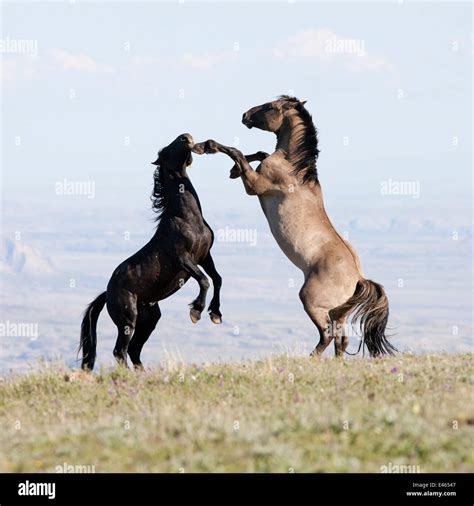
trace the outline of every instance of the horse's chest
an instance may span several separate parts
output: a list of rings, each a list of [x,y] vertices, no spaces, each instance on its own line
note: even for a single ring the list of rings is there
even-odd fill
[[[191,241],[191,249],[193,254],[197,257],[203,257],[207,256],[212,244],[212,234],[208,227],[204,223],[196,228]]]
[[[260,197],[260,203],[268,221],[272,232],[277,235],[283,240],[287,239],[292,240],[298,224],[295,221],[291,219],[291,204],[279,194]]]

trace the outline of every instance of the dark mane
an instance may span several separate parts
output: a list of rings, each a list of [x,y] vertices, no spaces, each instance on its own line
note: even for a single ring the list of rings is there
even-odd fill
[[[154,172],[154,184],[153,191],[151,197],[152,204],[152,208],[156,215],[155,221],[159,221],[162,215],[166,209],[169,201],[167,183],[166,185],[164,169],[161,167],[160,160],[162,154],[162,150],[158,154],[157,166]]]
[[[319,154],[318,143],[317,130],[314,125],[311,115],[304,106],[302,102],[295,97],[285,95],[281,95],[278,99],[287,102],[292,103],[294,107],[298,112],[303,124],[303,129],[298,133],[297,142],[297,147],[296,151],[293,155],[292,163],[294,164],[294,173],[302,176],[303,184],[312,181],[318,183],[318,178],[316,162]]]

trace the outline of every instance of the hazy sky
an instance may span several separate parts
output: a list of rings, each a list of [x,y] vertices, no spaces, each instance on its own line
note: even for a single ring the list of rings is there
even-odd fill
[[[323,184],[340,185],[339,192],[353,192],[344,182],[355,179],[371,186],[367,193],[378,193],[381,178],[417,179],[428,186],[435,180],[453,185],[452,197],[469,187],[471,168],[472,17],[470,4],[438,3],[423,4],[317,3],[136,3],[22,3],[2,3],[3,44],[17,40],[34,41],[34,50],[22,55],[3,47],[1,77],[3,101],[2,161],[4,189],[25,191],[29,183],[34,183],[36,197],[40,180],[47,196],[61,178],[96,180],[102,200],[113,196],[111,185],[143,186],[157,150],[184,131],[191,132],[198,141],[212,137],[226,144],[239,144],[244,151],[273,150],[274,135],[245,128],[240,122],[243,111],[283,93],[293,93],[305,100],[319,130],[321,154],[319,168]],[[228,160],[222,155],[195,160],[195,177],[201,193],[218,188],[221,195],[241,195],[240,183],[227,181]]]

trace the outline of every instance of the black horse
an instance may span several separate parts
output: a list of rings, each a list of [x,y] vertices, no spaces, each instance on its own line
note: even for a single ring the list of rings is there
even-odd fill
[[[222,322],[220,310],[220,291],[222,280],[215,267],[210,252],[214,238],[213,232],[203,217],[200,203],[196,192],[187,174],[187,168],[192,162],[191,150],[195,142],[190,134],[183,134],[159,152],[156,162],[155,182],[152,200],[159,222],[154,236],[144,247],[117,267],[110,278],[106,291],[99,295],[87,308],[82,323],[79,349],[83,351],[82,368],[93,370],[96,356],[96,330],[99,314],[106,303],[108,312],[118,329],[118,336],[113,353],[120,364],[127,366],[127,351],[134,366],[141,367],[140,354],[143,346],[154,329],[161,315],[158,302],[170,296],[182,287],[191,276],[199,283],[199,295],[190,305],[190,316],[193,323],[198,321],[205,306],[209,281],[198,265],[212,278],[214,293],[208,309],[212,321],[217,324]]]

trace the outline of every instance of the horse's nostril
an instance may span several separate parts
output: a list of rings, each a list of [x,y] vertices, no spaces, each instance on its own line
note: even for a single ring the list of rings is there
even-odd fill
[[[247,112],[243,114],[242,119],[242,123],[249,128],[253,127],[252,126],[252,121],[249,116],[248,112]]]

